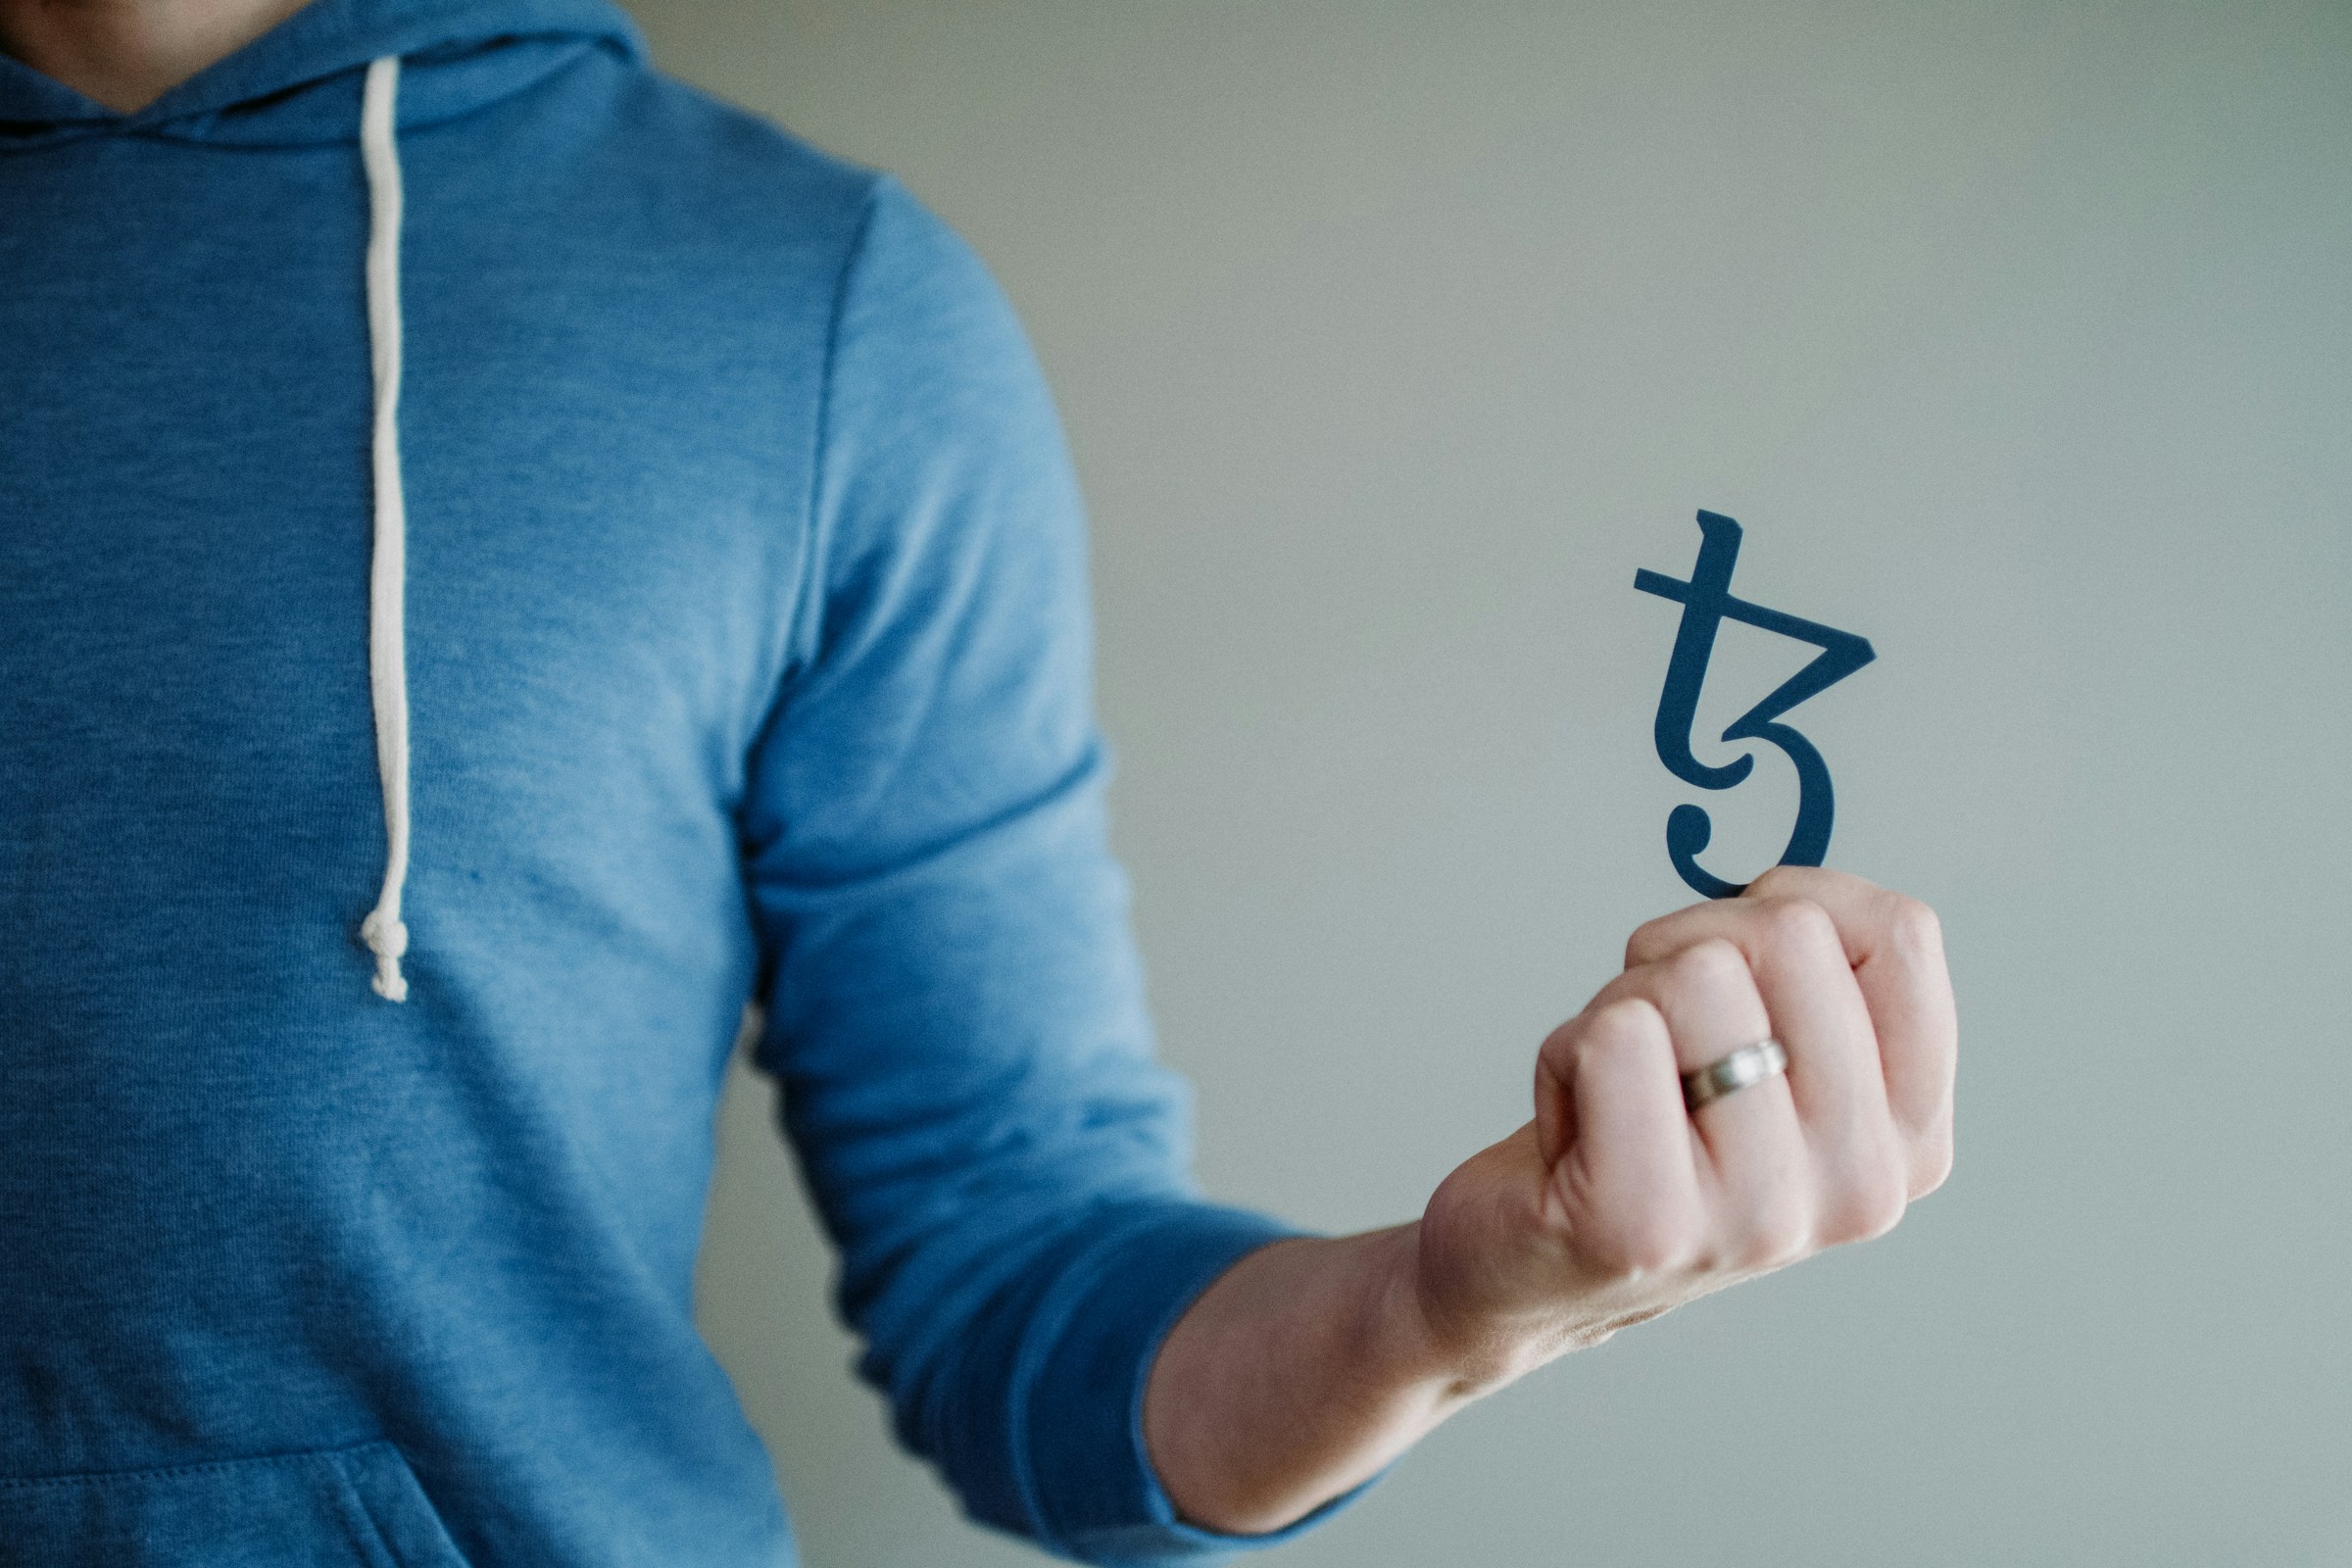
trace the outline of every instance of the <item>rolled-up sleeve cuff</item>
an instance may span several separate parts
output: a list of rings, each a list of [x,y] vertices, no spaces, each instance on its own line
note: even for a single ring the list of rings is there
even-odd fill
[[[1062,1331],[1041,1337],[1051,1348],[1029,1383],[1025,1408],[1028,1500],[1044,1541],[1069,1555],[1109,1568],[1210,1564],[1242,1551],[1278,1544],[1314,1527],[1362,1494],[1361,1486],[1281,1531],[1235,1537],[1182,1521],[1149,1458],[1143,1424],[1144,1395],[1158,1348],[1186,1310],[1212,1282],[1244,1255],[1270,1242],[1301,1234],[1260,1214],[1199,1203],[1172,1203],[1116,1231],[1068,1284]]]

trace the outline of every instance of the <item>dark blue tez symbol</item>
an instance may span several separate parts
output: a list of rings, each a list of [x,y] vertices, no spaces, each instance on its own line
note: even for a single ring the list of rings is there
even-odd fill
[[[1717,768],[1694,758],[1690,742],[1700,692],[1721,621],[1728,618],[1819,647],[1824,652],[1722,732],[1723,742],[1758,739],[1781,749],[1796,766],[1800,789],[1796,823],[1780,863],[1818,866],[1826,855],[1833,826],[1834,797],[1828,766],[1811,743],[1778,717],[1871,662],[1876,654],[1865,638],[1734,598],[1729,589],[1741,539],[1741,527],[1729,516],[1702,511],[1696,514],[1703,541],[1689,582],[1639,569],[1635,587],[1685,605],[1654,724],[1655,747],[1664,765],[1680,779],[1706,790],[1725,790],[1740,784],[1753,769],[1752,752]],[[1724,882],[1697,865],[1695,858],[1711,841],[1712,823],[1703,808],[1686,803],[1672,812],[1667,823],[1667,847],[1676,869],[1691,888],[1710,899],[1738,896],[1746,885]]]

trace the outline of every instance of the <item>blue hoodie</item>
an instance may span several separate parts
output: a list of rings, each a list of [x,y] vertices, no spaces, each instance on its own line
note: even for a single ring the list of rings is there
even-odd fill
[[[937,1463],[977,1518],[1100,1562],[1171,1562],[1233,1544],[1178,1522],[1142,1450],[1139,1396],[1158,1338],[1208,1280],[1280,1228],[1196,1197],[1182,1086],[1152,1062],[1120,874],[1105,851],[1079,506],[1053,410],[1015,320],[974,256],[902,190],[653,73],[626,18],[600,0],[323,0],[127,118],[0,58],[0,1564],[753,1565],[793,1560],[767,1459],[692,1322],[691,1286],[722,1074],[747,1000],[765,1009],[757,1053],[842,1261],[837,1298],[906,1443]]]

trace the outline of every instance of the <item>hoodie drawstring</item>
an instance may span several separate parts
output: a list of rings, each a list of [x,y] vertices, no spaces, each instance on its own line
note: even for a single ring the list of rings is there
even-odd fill
[[[405,508],[396,417],[402,370],[402,319],[399,290],[399,244],[404,193],[395,142],[395,104],[400,61],[389,55],[372,61],[366,73],[361,122],[361,147],[369,198],[370,223],[366,258],[367,300],[373,381],[373,537],[369,594],[368,670],[387,846],[385,870],[378,903],[362,923],[361,936],[377,960],[372,989],[391,1002],[405,1002],[409,991],[400,964],[409,939],[400,913],[410,853],[409,720],[405,660]]]

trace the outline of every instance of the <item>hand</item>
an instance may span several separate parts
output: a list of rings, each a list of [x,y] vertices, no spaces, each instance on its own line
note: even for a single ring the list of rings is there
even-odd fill
[[[1280,1241],[1242,1259],[1189,1308],[1163,1345],[1150,1377],[1143,1420],[1152,1461],[1186,1518],[1229,1532],[1272,1530],[1367,1478],[1462,1404],[1542,1362],[1697,1297],[1838,1244],[1881,1235],[1950,1169],[1956,1020],[1936,921],[1925,906],[1837,872],[1779,867],[1736,900],[1695,906],[1642,927],[1628,945],[1626,970],[1541,1047],[1532,1122],[1451,1173],[1416,1223],[1346,1238]],[[1788,1070],[1689,1112],[1679,1076],[1770,1036],[1785,1046]]]
[[[1432,1199],[1419,1228],[1413,1262],[1416,1297],[1434,1357],[1459,1366],[1464,1389],[1499,1383],[1538,1363],[1725,1286],[1892,1228],[1909,1202],[1938,1187],[1951,1167],[1956,1018],[1936,919],[1925,906],[1839,872],[1783,866],[1761,876],[1741,898],[1691,906],[1642,926],[1628,943],[1626,968],[1540,1049],[1533,1122],[1456,1169]],[[1687,1112],[1679,1075],[1770,1036],[1787,1049],[1788,1071]]]

